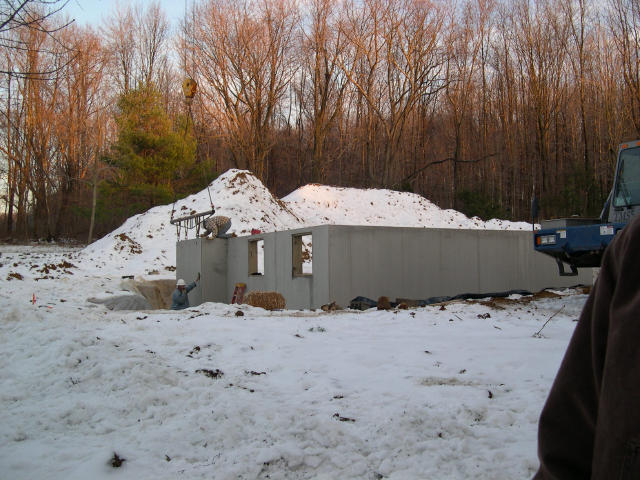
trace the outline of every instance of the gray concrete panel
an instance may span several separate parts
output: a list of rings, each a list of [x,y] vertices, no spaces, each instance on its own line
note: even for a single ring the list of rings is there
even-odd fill
[[[393,294],[394,298],[399,297],[418,299],[429,298],[431,292],[439,291],[442,280],[442,276],[446,274],[447,268],[456,271],[442,256],[443,240],[442,236],[435,231],[420,228],[418,232],[411,231],[403,232],[403,252],[401,261],[404,266],[404,281],[400,288],[407,293]]]
[[[578,277],[560,277],[554,261],[533,251],[531,232],[377,227],[332,227],[330,235],[330,300],[346,305],[354,297],[360,295],[375,299],[384,294],[393,300],[398,297],[420,299],[438,296],[448,296],[464,293],[485,293],[519,289],[537,291],[547,287],[560,287],[591,283],[591,271],[582,271]]]
[[[292,266],[292,237],[296,235],[309,234],[311,230],[306,229],[302,230],[293,230],[285,232],[275,232],[276,252],[277,257],[275,277],[276,281],[274,290],[280,293],[284,296],[287,308],[291,309],[304,308],[313,308],[312,297],[314,275],[293,275]]]
[[[429,296],[437,296],[450,295],[453,288],[459,293],[482,291],[479,279],[479,262],[477,240],[477,231],[451,229],[434,231],[441,236],[440,273],[439,281]]]
[[[192,239],[179,242],[176,245],[176,279],[184,279],[187,284],[193,281],[202,267],[201,239]],[[202,297],[201,286],[198,286],[188,293],[190,306],[197,305],[202,303]]]
[[[212,239],[196,238],[177,242],[176,249],[176,279],[183,278],[187,284],[194,281],[199,272],[201,276],[199,284],[189,294],[189,301],[192,306],[207,302],[230,302],[231,296],[225,295],[227,284],[227,240],[218,238]]]
[[[560,287],[592,283],[592,271],[582,269],[578,277],[560,277],[554,260],[533,250],[531,232],[324,225],[295,230],[262,234],[246,237],[206,240],[198,239],[179,242],[177,248],[177,276],[189,281],[200,270],[202,274],[202,293],[195,291],[189,298],[194,306],[200,301],[230,302],[236,282],[247,283],[247,290],[277,291],[285,297],[287,308],[317,308],[332,301],[346,307],[355,296],[364,296],[374,299],[384,295],[393,300],[399,297],[419,300],[437,296],[448,296],[464,293],[486,293],[516,289],[536,291],[549,287]],[[293,235],[312,234],[312,275],[293,275],[292,251]],[[264,275],[249,275],[249,240],[264,239]]]
[[[528,277],[529,273],[524,267],[527,254],[524,249],[523,240],[530,239],[531,234],[523,235],[519,232],[479,231],[476,238],[478,267],[478,286],[477,292],[494,292],[513,289],[525,289],[530,290]],[[514,284],[514,288],[504,288]]]
[[[330,226],[324,226],[318,227],[313,230],[313,281],[312,296],[310,304],[312,308],[320,308],[321,306],[330,302],[329,298],[330,282],[331,277],[330,270],[330,255],[329,244]],[[298,308],[310,308],[300,303]]]
[[[244,283],[249,284],[251,280],[248,274],[248,243],[245,241],[238,242],[236,238],[227,239],[228,245],[226,264],[227,269],[226,273],[225,302],[230,304],[232,297],[236,283]],[[248,237],[241,237],[245,239]]]
[[[227,292],[227,277],[228,239],[216,238],[210,239],[204,238],[199,240],[202,242],[201,279],[202,302],[221,302],[226,303],[230,302],[231,297]]]

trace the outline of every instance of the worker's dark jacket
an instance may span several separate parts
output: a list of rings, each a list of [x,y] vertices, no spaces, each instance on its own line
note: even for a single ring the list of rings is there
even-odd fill
[[[191,305],[189,305],[188,293],[196,286],[196,282],[193,282],[187,285],[183,291],[177,288],[173,291],[171,310],[179,310],[187,308]]]
[[[605,252],[599,277],[587,301],[540,417],[538,439],[538,452],[541,464],[535,479],[611,479],[615,480],[640,479],[640,215],[617,235]]]

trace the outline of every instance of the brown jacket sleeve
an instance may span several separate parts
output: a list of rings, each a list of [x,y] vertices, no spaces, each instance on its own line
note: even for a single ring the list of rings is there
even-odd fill
[[[538,437],[538,451],[540,467],[534,479],[615,479],[640,478],[640,217],[636,217],[612,242],[605,252],[599,277],[586,303],[540,417]]]

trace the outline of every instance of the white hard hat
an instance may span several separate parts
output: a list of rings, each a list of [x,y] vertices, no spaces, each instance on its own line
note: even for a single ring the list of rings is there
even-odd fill
[[[186,285],[184,279],[179,279],[177,282],[176,286],[184,286]]]

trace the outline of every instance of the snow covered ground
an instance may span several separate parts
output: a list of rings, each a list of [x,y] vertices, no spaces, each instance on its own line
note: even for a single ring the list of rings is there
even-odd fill
[[[173,277],[175,231],[168,222],[173,204],[134,217],[110,235],[80,251],[52,246],[0,246],[0,479],[85,479],[90,478],[187,479],[511,479],[531,477],[536,468],[536,423],[541,408],[586,297],[580,290],[549,292],[529,297],[464,302],[400,311],[265,311],[254,307],[208,303],[183,311],[111,311],[86,299],[124,293],[123,274],[153,279]],[[389,191],[342,189],[314,185],[303,187],[281,201],[272,197],[252,175],[233,170],[212,183],[211,193],[217,212],[231,216],[238,236],[256,227],[265,231],[316,223],[371,224],[460,228],[531,228],[526,224],[469,219],[456,212],[441,210],[421,197]],[[177,203],[175,217],[210,208],[207,190]]]

